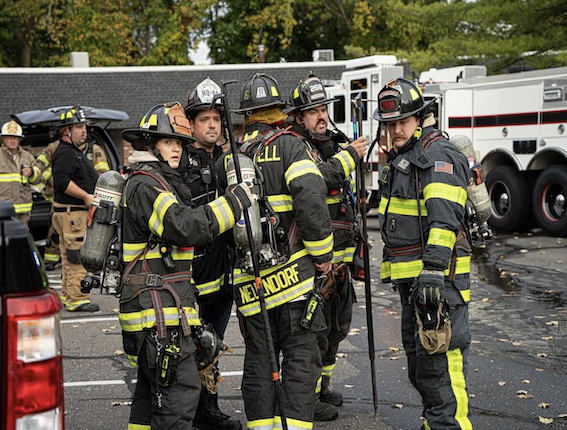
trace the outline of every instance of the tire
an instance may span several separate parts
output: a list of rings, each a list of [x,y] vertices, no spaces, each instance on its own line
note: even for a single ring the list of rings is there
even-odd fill
[[[533,197],[533,211],[535,219],[538,225],[549,233],[556,236],[563,236],[567,235],[567,166],[554,166],[544,170],[539,176],[535,183]]]
[[[490,197],[491,209],[492,214],[488,221],[494,230],[501,232],[511,232],[524,231],[530,227],[531,209],[530,188],[525,178],[514,168],[507,166],[491,169],[486,179],[488,191]]]

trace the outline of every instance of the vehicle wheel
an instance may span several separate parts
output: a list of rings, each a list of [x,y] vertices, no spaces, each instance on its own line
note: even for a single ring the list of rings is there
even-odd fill
[[[518,171],[511,167],[506,166],[492,169],[486,177],[487,186],[490,198],[492,215],[488,221],[491,226],[497,231],[503,232],[522,231],[528,228],[530,224],[531,207],[530,194],[530,189],[526,180]]]
[[[538,225],[551,234],[560,236],[567,235],[567,167],[563,166],[554,166],[545,170],[540,174],[535,183],[533,197],[533,209],[535,218]]]

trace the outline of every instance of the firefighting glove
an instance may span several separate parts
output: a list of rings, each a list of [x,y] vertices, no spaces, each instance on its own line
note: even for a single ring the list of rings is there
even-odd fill
[[[249,207],[258,200],[258,196],[255,192],[253,188],[254,184],[247,182],[241,182],[235,186],[232,190],[232,192],[237,199],[239,206],[241,211]]]
[[[415,306],[426,307],[435,306],[443,303],[444,297],[444,275],[443,271],[437,270],[431,270],[423,269],[414,282],[413,286],[415,297]]]

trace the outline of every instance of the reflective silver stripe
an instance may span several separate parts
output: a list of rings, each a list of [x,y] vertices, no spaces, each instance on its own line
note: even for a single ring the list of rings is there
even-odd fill
[[[151,231],[161,237],[161,235],[163,232],[163,220],[167,211],[172,204],[179,204],[177,200],[171,192],[161,192],[154,201],[153,206],[153,211],[148,222],[148,225]]]
[[[223,283],[224,275],[222,275],[222,276],[215,280],[199,284],[195,284],[196,288],[198,289],[200,297],[201,296],[206,295],[220,290],[220,288]]]
[[[155,326],[156,321],[155,310],[151,308],[135,312],[125,312],[119,314],[119,319],[122,330],[128,332],[137,332],[141,331],[145,328],[150,328]],[[165,322],[167,326],[178,325],[179,323],[179,312],[177,308],[171,307],[163,308]],[[200,323],[197,312],[194,308],[188,307],[184,307],[185,314],[190,325],[200,325]]]
[[[315,256],[319,256],[323,255],[332,251],[333,247],[333,235],[331,234],[326,238],[321,240],[311,241],[306,240],[302,240],[305,247],[309,254]]]
[[[339,160],[343,168],[344,174],[345,174],[345,178],[349,176],[354,170],[356,166],[355,161],[351,155],[347,150],[342,150],[332,157]]]
[[[225,231],[229,229],[235,224],[235,220],[233,212],[225,197],[221,197],[207,204],[211,207],[211,208],[219,225],[219,233],[223,233]]]
[[[293,163],[289,166],[285,173],[286,184],[288,188],[291,181],[301,176],[308,174],[314,174],[318,176],[323,177],[319,170],[316,166],[314,162],[310,160],[301,160]]]
[[[293,210],[293,200],[291,195],[281,194],[283,195],[271,195],[267,196],[268,202],[274,211],[275,212],[287,212]]]

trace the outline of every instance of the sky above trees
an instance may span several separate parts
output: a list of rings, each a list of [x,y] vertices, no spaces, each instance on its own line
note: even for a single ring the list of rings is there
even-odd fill
[[[337,60],[376,54],[392,54],[409,63],[416,73],[434,67],[447,67],[465,64],[485,64],[491,72],[502,72],[513,66],[518,67],[540,68],[567,65],[567,0],[323,0],[190,0],[4,0],[0,15],[0,66],[69,66],[69,52],[88,51],[92,66],[156,65],[190,64],[189,51],[206,38],[212,63],[259,62],[258,46],[263,45],[265,61],[310,61],[313,49],[333,49]]]

